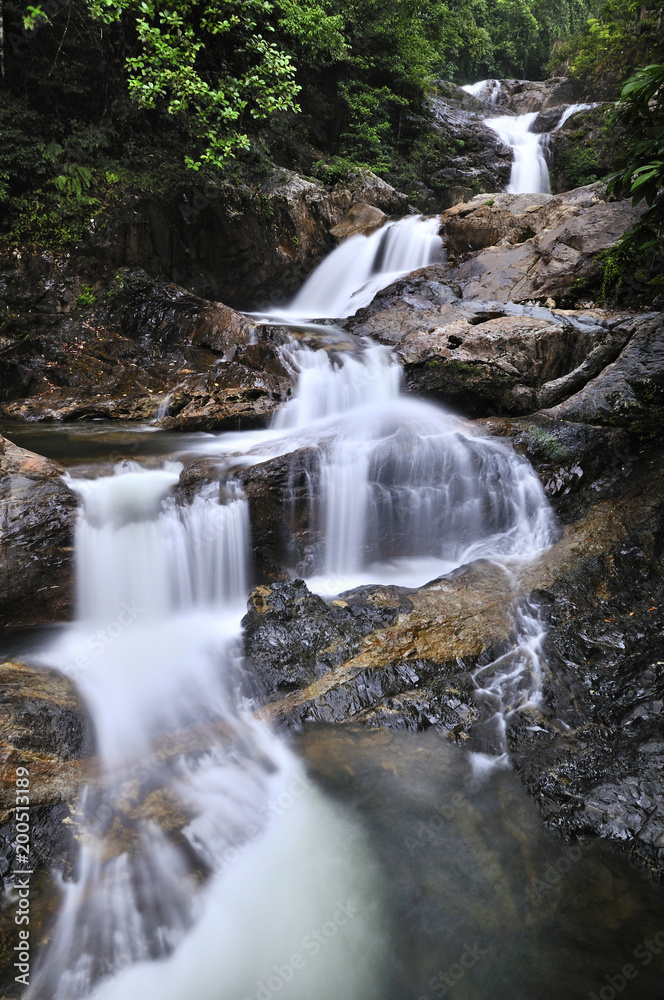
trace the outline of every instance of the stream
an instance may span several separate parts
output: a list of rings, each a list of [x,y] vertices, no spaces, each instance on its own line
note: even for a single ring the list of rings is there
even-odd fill
[[[444,255],[435,220],[410,217],[344,243],[312,274],[288,309],[256,318],[261,324],[291,325],[294,337],[281,351],[296,387],[267,430],[179,436],[148,426],[120,427],[99,423],[6,430],[15,442],[61,460],[80,503],[76,539],[77,612],[75,622],[31,640],[29,660],[66,672],[81,691],[94,726],[101,773],[82,793],[74,825],[79,848],[75,879],[58,881],[59,913],[26,995],[27,1000],[273,1000],[430,1000],[532,1000],[661,996],[664,909],[660,895],[600,844],[569,845],[544,833],[537,812],[510,768],[506,734],[509,718],[541,699],[543,628],[534,602],[515,602],[511,650],[473,674],[477,700],[491,709],[482,751],[464,753],[440,734],[315,724],[287,737],[261,719],[259,695],[242,665],[241,623],[253,577],[249,508],[235,477],[238,469],[306,449],[310,487],[308,515],[312,543],[283,568],[328,600],[369,582],[416,588],[478,560],[500,566],[508,592],[515,576],[559,537],[556,521],[532,466],[502,440],[484,436],[467,420],[401,392],[401,372],[388,349],[353,338],[329,322],[352,314],[392,280]],[[547,191],[542,141],[517,117],[492,123],[517,151],[511,190]],[[220,460],[219,482],[202,485],[189,505],[177,503],[174,491],[184,466],[204,455]]]

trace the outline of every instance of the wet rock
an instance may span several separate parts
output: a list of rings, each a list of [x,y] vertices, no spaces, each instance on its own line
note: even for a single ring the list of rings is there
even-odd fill
[[[540,112],[532,123],[529,130],[536,134],[551,133],[559,123],[565,108],[561,106],[559,107],[552,107]],[[571,185],[568,187],[573,187],[578,185]]]
[[[358,652],[364,635],[393,622],[401,610],[410,605],[407,598],[399,598],[395,590],[387,592],[382,588],[365,588],[360,592],[354,592],[351,600],[339,599],[329,604],[310,592],[302,580],[256,587],[250,595],[247,614],[243,620],[248,673],[263,695],[271,698],[307,686]],[[386,595],[388,604],[381,604],[380,599]]]
[[[627,428],[643,442],[660,443],[664,420],[664,313],[654,313],[643,316],[635,316],[624,320],[617,329],[624,331],[627,342],[617,357],[579,390],[565,400],[545,411],[549,417],[607,426],[619,426]]]
[[[8,878],[16,860],[15,826],[12,812],[16,805],[16,767],[23,767],[29,770],[31,818],[30,867],[70,866],[72,849],[69,833],[62,821],[68,814],[68,808],[78,797],[82,782],[88,773],[87,760],[92,749],[91,734],[85,710],[71,681],[53,670],[37,669],[14,663],[2,663],[0,667],[0,678],[3,694],[0,710],[2,765],[0,788],[0,808],[3,818],[0,828],[0,874],[4,880]]]
[[[604,104],[581,111],[569,117],[562,127],[552,135],[550,176],[552,191],[558,193],[583,185],[590,184],[624,168],[629,158],[628,140],[625,129],[611,120],[616,107],[613,103],[608,105]]]
[[[92,311],[26,312],[4,323],[0,362],[13,374],[0,401],[0,416],[10,420],[73,420],[97,418],[163,421],[166,427],[204,430],[262,425],[287,392],[291,379],[279,361],[278,346],[283,338],[263,327],[256,331],[246,318],[222,304],[201,299],[172,284],[150,280],[143,271],[126,271],[117,276],[110,293]]]
[[[662,714],[664,683],[661,661],[664,596],[664,517],[662,460],[651,456],[632,472],[617,503],[615,486],[598,493],[599,509],[614,521],[613,539],[605,538],[600,550],[587,551],[563,577],[546,587],[540,597],[548,630],[545,653],[547,665],[541,731],[514,727],[512,742],[515,763],[526,785],[537,798],[547,823],[569,835],[582,831],[610,838],[643,862],[660,878],[664,873],[664,818],[660,806],[664,794]],[[615,533],[615,523],[619,518],[621,529]]]
[[[494,435],[508,437],[517,451],[528,459],[537,473],[558,517],[567,525],[583,515],[597,502],[598,489],[622,488],[625,477],[629,475],[637,458],[629,435],[623,429],[601,427],[556,419],[539,412],[528,417],[514,418],[497,416],[475,422],[485,431]]]
[[[315,448],[303,448],[289,454],[270,459],[248,469],[240,470],[237,476],[249,505],[255,571],[259,580],[283,580],[289,569],[297,573],[311,571],[318,561],[323,538],[322,526],[311,519],[311,504],[316,491],[312,487],[318,475],[319,451]]]
[[[617,358],[633,333],[633,316],[596,310],[580,311],[455,298],[454,292],[462,291],[454,280],[457,271],[436,265],[413,274],[380,293],[368,308],[361,311],[346,324],[356,333],[392,345],[403,366],[406,391],[422,394],[451,406],[467,416],[532,413],[575,394]]]
[[[62,471],[56,464],[16,446],[4,438],[0,438],[0,514],[2,529],[0,544],[0,619],[3,624],[15,625],[54,621],[70,616],[73,596],[72,563],[72,541],[77,505],[76,496],[59,478]]]
[[[466,202],[481,192],[501,191],[507,185],[511,170],[512,152],[494,132],[483,124],[483,119],[496,111],[491,106],[476,100],[460,88],[438,82],[438,95],[432,98],[432,125],[441,147],[435,162],[429,165],[425,182],[431,192],[418,197],[416,192],[412,192],[414,203],[427,212],[448,208],[458,203]]]
[[[583,101],[585,97],[584,88],[580,82],[563,77],[553,77],[543,81],[534,81],[505,79],[500,81],[501,89],[498,98],[498,105],[501,109],[506,108],[518,115],[546,110]]]

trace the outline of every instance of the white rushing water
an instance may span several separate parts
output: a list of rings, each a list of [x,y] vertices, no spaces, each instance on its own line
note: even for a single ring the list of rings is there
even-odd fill
[[[549,171],[546,156],[546,150],[549,137],[548,133],[536,134],[529,130],[539,112],[532,112],[527,114],[515,116],[501,116],[494,118],[486,118],[483,123],[498,134],[503,142],[512,147],[513,159],[509,184],[507,189],[508,193],[550,193]]]
[[[278,310],[278,315],[288,319],[341,318],[348,317],[371,302],[377,292],[401,276],[426,265],[436,258],[442,259],[442,246],[439,234],[440,223],[438,217],[426,218],[411,216],[387,224],[369,235],[354,235],[342,242],[309,277],[286,310]]]
[[[51,943],[27,995],[36,1000],[80,1000],[93,994],[111,1000],[158,998],[213,1000],[252,998],[269,988],[286,998],[380,996],[381,973],[376,966],[384,943],[375,864],[362,832],[312,786],[300,764],[280,739],[243,709],[242,672],[237,647],[247,591],[248,520],[246,503],[230,481],[222,491],[213,483],[186,506],[177,506],[169,492],[178,480],[179,467],[171,464],[155,472],[127,464],[101,480],[71,481],[83,499],[77,531],[78,620],[43,658],[74,678],[87,703],[95,729],[101,768],[100,777],[85,792],[77,817],[80,846],[77,881],[62,885],[63,902]]]
[[[80,848],[76,880],[62,885],[63,903],[49,946],[28,993],[29,1000],[187,1000],[260,1000],[278,995],[283,1000],[381,1000],[389,973],[390,944],[381,903],[377,863],[363,829],[313,786],[286,744],[256,717],[238,646],[250,575],[251,528],[246,500],[234,479],[206,485],[187,503],[174,496],[182,466],[168,461],[158,470],[124,462],[110,477],[69,481],[82,500],[76,535],[77,617],[43,659],[73,677],[88,705],[98,747],[101,774],[86,789],[76,819]],[[497,560],[508,576],[552,542],[555,528],[548,503],[532,467],[503,441],[478,434],[472,424],[437,406],[401,394],[401,374],[388,348],[352,341],[346,349],[313,349],[294,342],[281,351],[297,385],[268,430],[209,437],[201,452],[233,455],[231,465],[256,464],[276,455],[291,455],[293,477],[305,466],[308,489],[306,540],[291,573],[305,575],[311,588],[329,596],[362,583],[422,584],[476,559]],[[427,262],[438,240],[437,221],[413,218],[344,244],[313,274],[292,309],[317,318],[351,311],[398,271]],[[515,608],[515,649],[475,674],[478,699],[492,705],[499,728],[511,712],[536,701],[540,678],[536,608]],[[283,496],[283,520],[288,525],[294,500],[287,489]],[[495,760],[504,748],[500,738],[491,745]]]
[[[498,134],[502,141],[512,149],[513,159],[509,184],[507,189],[508,193],[551,193],[550,180],[547,153],[550,142],[551,133],[533,133],[531,127],[540,112],[531,112],[523,115],[504,115],[484,118],[484,124]],[[480,100],[493,104],[498,104],[502,87],[500,81],[491,79],[464,86],[463,89]],[[572,104],[562,111],[560,119],[552,131],[558,131],[572,115],[594,108],[596,104]]]
[[[498,103],[502,87],[500,81],[495,79],[486,79],[488,80],[479,81],[473,84],[464,85],[462,89],[474,97],[478,99],[494,105]]]

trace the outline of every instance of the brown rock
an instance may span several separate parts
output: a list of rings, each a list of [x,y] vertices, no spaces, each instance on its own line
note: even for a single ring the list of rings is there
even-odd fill
[[[361,202],[353,205],[342,221],[330,230],[330,234],[340,241],[352,235],[367,235],[381,227],[387,219],[386,214],[376,207]]]

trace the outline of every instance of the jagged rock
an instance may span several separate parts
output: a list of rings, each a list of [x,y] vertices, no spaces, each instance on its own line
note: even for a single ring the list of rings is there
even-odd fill
[[[16,806],[16,767],[27,767],[30,778],[31,834],[31,867],[49,866],[66,858],[70,861],[71,842],[62,820],[67,814],[67,804],[75,801],[87,772],[84,761],[92,751],[91,735],[85,710],[71,681],[53,670],[40,670],[20,664],[8,662],[0,665],[0,679],[3,695],[0,711],[2,770],[0,786],[0,811],[3,817],[0,827],[0,876],[5,878],[12,868],[16,855],[14,820],[7,812]]]
[[[520,115],[584,101],[585,93],[583,86],[577,81],[562,77],[552,77],[545,81],[534,81],[505,79],[500,81],[501,87],[497,102],[499,106]]]
[[[654,313],[630,318],[622,325],[628,338],[620,354],[575,393],[544,412],[551,417],[584,423],[625,427],[645,441],[659,442],[664,428],[664,313]]]
[[[580,311],[455,298],[457,270],[441,266],[428,267],[402,280],[380,293],[371,305],[347,322],[356,335],[368,336],[393,346],[404,368],[406,390],[440,400],[469,416],[505,413],[518,414],[532,413],[571,397],[615,360],[634,333],[632,314],[617,314],[600,310]]]
[[[0,544],[0,619],[3,624],[15,625],[57,620],[70,615],[72,598],[72,538],[77,506],[76,496],[59,478],[62,471],[56,464],[16,446],[0,436],[0,514],[2,529]]]
[[[310,592],[302,580],[256,587],[250,595],[247,614],[243,620],[248,672],[265,698],[280,695],[308,686],[321,676],[359,652],[363,636],[379,627],[393,624],[399,613],[411,606],[408,598],[400,598],[397,591],[378,587],[369,587],[353,593],[351,600],[339,599],[329,604]]]
[[[601,104],[596,107],[579,112],[569,117],[562,127],[555,132],[551,140],[552,163],[550,169],[551,188],[555,194],[578,186],[592,183],[624,168],[629,158],[629,142],[625,128],[612,120],[615,110],[615,104]]]

